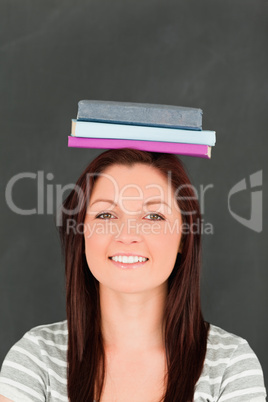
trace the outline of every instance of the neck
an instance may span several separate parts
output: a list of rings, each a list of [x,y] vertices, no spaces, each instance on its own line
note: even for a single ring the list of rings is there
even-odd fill
[[[100,284],[100,300],[101,316],[102,334],[104,342],[104,347],[108,350],[113,350],[125,353],[140,352],[152,350],[164,349],[163,323],[164,319],[164,310],[167,293],[166,285],[147,292],[135,294],[120,293],[108,288],[104,287]]]

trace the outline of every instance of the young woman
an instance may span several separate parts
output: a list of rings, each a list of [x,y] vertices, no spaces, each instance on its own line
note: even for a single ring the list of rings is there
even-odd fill
[[[0,401],[66,401],[139,402],[235,401],[265,401],[265,391],[262,371],[258,359],[245,340],[205,322],[201,313],[199,285],[200,273],[200,245],[201,219],[198,203],[190,182],[180,161],[175,155],[145,152],[129,149],[107,151],[98,156],[81,175],[74,189],[63,203],[60,232],[66,261],[67,321],[37,327],[28,332],[9,352],[3,364],[0,380]]]

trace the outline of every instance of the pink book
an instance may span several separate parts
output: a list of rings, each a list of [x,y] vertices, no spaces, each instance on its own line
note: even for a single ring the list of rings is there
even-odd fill
[[[87,148],[108,149],[131,148],[145,151],[167,153],[192,156],[210,159],[211,157],[211,146],[198,144],[177,143],[150,141],[117,139],[95,138],[84,138],[80,137],[68,136],[68,147]]]

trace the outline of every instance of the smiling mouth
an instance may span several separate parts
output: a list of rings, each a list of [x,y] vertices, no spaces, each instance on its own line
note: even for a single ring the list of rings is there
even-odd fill
[[[149,260],[149,259],[145,257],[133,256],[119,256],[121,255],[117,256],[109,257],[109,259],[115,262],[117,262],[125,264],[132,264],[143,263]]]

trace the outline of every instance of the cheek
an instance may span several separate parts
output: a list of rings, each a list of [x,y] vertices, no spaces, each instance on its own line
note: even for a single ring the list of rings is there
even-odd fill
[[[160,275],[162,279],[168,278],[172,271],[174,267],[179,250],[180,240],[180,236],[177,234],[166,233],[162,233],[151,237],[150,242],[151,249],[153,257],[154,267],[157,267],[156,272]]]
[[[166,261],[166,265],[168,272],[169,270],[169,274],[171,273],[174,267],[179,251],[180,251],[181,235],[176,233],[176,234],[167,233],[164,238],[163,240],[163,244],[162,249],[163,247],[165,251],[164,253],[164,257]]]
[[[101,282],[102,278],[102,274],[101,269],[102,265],[100,257],[100,255],[98,252],[98,247],[94,241],[94,249],[93,249],[91,245],[91,241],[85,239],[85,255],[88,267],[88,268],[97,281]],[[92,249],[94,250],[97,252],[92,252]]]
[[[102,236],[95,233],[90,225],[87,225],[85,230],[84,231],[85,250],[85,254],[88,266],[94,276],[95,276],[96,268],[101,266],[100,263],[101,259],[104,259],[105,254],[104,252],[104,248],[105,242]]]
[[[168,227],[165,226],[165,227],[151,235],[150,238],[150,242],[152,246],[160,255],[168,257],[169,256],[173,256],[178,254],[179,248],[181,240],[181,234],[179,230],[173,230]]]
[[[97,223],[89,221],[88,222],[86,221],[84,225],[84,233],[85,245],[86,249],[94,251],[97,247],[97,250],[101,245],[105,243],[105,239],[107,238],[107,228],[101,223]]]

